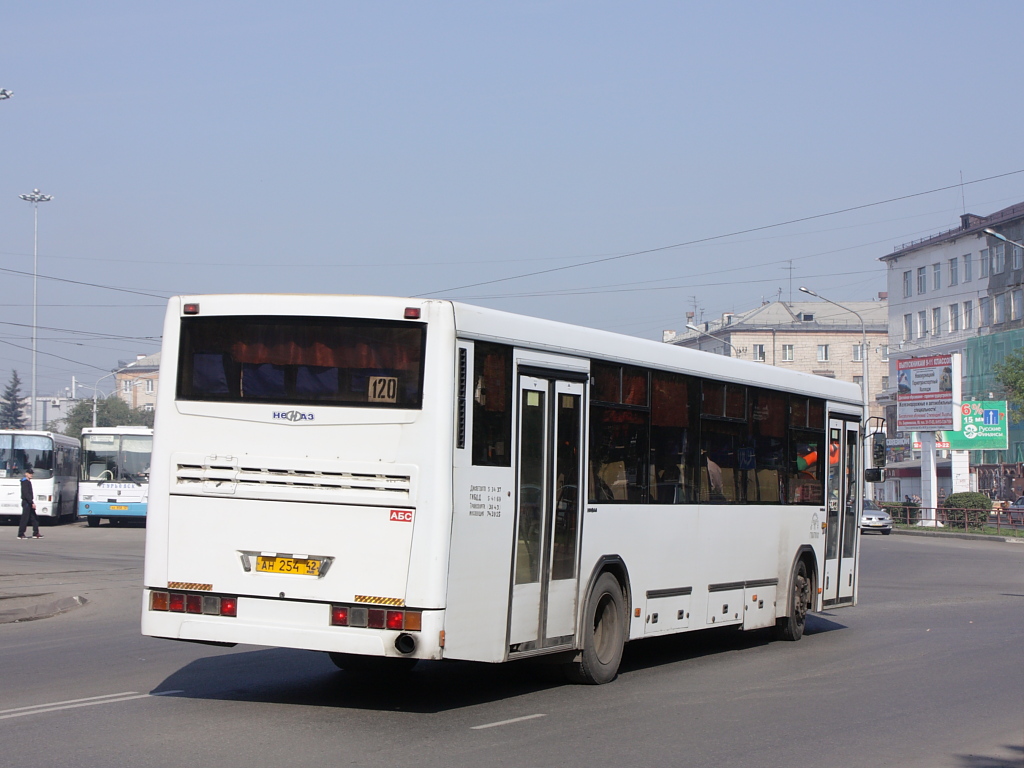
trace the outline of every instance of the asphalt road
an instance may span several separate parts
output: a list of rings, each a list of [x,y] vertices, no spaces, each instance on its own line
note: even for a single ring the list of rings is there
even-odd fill
[[[864,537],[859,607],[810,617],[807,635],[798,643],[771,642],[765,634],[723,630],[629,644],[619,679],[602,687],[569,686],[544,666],[422,663],[403,683],[361,681],[335,669],[324,654],[254,647],[226,649],[145,638],[138,633],[144,529],[75,525],[45,530],[43,541],[16,542],[13,528],[0,528],[0,595],[83,596],[88,602],[51,618],[0,624],[0,766],[39,767],[339,765],[370,766],[784,766],[802,765],[994,768],[1024,765],[1024,545],[895,535]]]

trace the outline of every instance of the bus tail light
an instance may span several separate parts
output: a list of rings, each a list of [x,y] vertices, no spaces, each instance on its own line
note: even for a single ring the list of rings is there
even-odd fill
[[[162,591],[155,590],[150,592],[150,610],[171,612],[233,617],[237,615],[237,597]]]
[[[400,610],[368,609],[364,607],[335,604],[330,607],[330,624],[334,626],[413,631],[420,631],[422,627],[422,612],[417,610]]]

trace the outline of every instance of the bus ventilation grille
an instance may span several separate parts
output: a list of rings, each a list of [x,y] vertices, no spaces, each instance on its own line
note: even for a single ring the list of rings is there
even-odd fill
[[[176,484],[182,491],[191,486],[196,490],[206,490],[217,493],[231,492],[242,493],[249,489],[255,492],[271,491],[275,489],[372,493],[395,493],[408,496],[411,488],[411,479],[410,475],[345,472],[309,471],[263,467],[232,466],[221,464],[190,464],[178,463],[176,475]]]

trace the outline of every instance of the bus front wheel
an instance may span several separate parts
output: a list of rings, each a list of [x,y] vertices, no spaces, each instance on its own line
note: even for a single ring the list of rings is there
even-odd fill
[[[605,572],[598,578],[587,602],[583,618],[583,648],[578,658],[569,664],[566,671],[570,681],[587,684],[602,684],[610,682],[616,677],[621,660],[626,636],[626,621],[625,602],[621,585],[612,574]]]
[[[88,527],[98,527],[100,524],[100,518],[96,516],[88,516],[87,521]]]
[[[811,583],[808,577],[806,563],[801,559],[797,564],[794,574],[787,616],[778,620],[776,624],[776,634],[779,639],[790,641],[797,641],[802,637],[806,623],[806,616],[810,608],[811,594]]]

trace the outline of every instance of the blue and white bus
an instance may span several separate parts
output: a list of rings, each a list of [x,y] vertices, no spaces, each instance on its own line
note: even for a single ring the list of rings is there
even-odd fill
[[[90,527],[98,526],[104,517],[115,523],[128,519],[146,519],[149,489],[150,458],[152,453],[153,429],[141,426],[87,427],[82,432],[83,456],[79,489],[78,514],[86,519]]]

